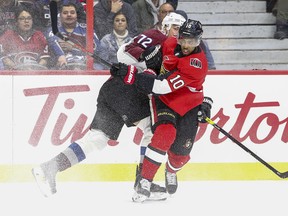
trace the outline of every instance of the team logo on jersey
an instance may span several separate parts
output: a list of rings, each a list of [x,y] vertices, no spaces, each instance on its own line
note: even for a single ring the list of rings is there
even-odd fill
[[[17,54],[14,57],[14,62],[18,64],[29,64],[33,63],[37,64],[37,59],[38,61],[39,55],[37,53],[31,52],[21,52]]]
[[[196,68],[202,68],[202,62],[197,58],[191,58],[190,61],[190,66],[192,66]]]
[[[187,139],[184,145],[184,148],[189,149],[190,147],[191,149],[193,144],[191,139]]]

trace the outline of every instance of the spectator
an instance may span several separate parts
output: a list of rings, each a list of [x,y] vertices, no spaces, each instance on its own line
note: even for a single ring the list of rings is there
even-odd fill
[[[277,0],[277,1],[272,11],[273,13],[276,17],[276,31],[273,38],[281,40],[287,38],[288,38],[288,1],[286,0]]]
[[[266,12],[271,13],[272,12],[275,5],[277,1],[278,0],[266,0]]]
[[[15,21],[15,7],[19,5],[17,1],[15,0],[1,0],[0,3],[0,35],[2,35],[6,29],[13,25],[14,25]]]
[[[56,36],[52,33],[52,29],[50,27],[48,35],[48,43],[51,50],[51,54],[53,58],[52,64],[49,66],[52,67],[70,69],[86,69],[86,54],[82,51],[74,47],[69,43],[62,40]],[[67,4],[63,4],[60,9],[60,19],[59,32],[63,35],[68,37],[70,41],[82,47],[86,47],[86,24],[79,24],[77,21],[77,14],[76,9],[77,9],[76,5],[72,3]],[[94,34],[94,52],[98,46],[99,49],[100,42],[95,33]],[[95,64],[95,69],[98,69],[97,64]]]
[[[153,28],[153,26],[157,24],[158,20],[158,13],[159,7],[166,1],[162,0],[136,0],[132,5],[133,8],[136,15],[137,23],[138,33],[142,33],[142,32],[151,28]],[[175,4],[176,1],[173,1],[174,2],[170,4],[172,5]],[[170,2],[172,1],[168,1],[166,2]]]
[[[100,39],[102,39],[104,35],[111,33],[111,32],[113,28],[113,18],[116,12],[122,11],[124,15],[125,14],[128,24],[128,30],[130,34],[133,38],[137,33],[137,28],[136,19],[133,8],[130,4],[126,2],[122,2],[121,0],[99,0],[97,4],[94,7],[94,27],[95,31],[99,38]]]
[[[136,1],[134,0],[122,0],[125,2],[129,3],[131,5]]]
[[[84,10],[86,11],[86,0],[79,0],[83,6]]]
[[[51,25],[49,4],[51,0],[35,0],[34,4],[33,5],[33,9],[35,12],[35,19],[36,23],[35,24],[37,29],[44,31],[48,31],[47,30]],[[77,15],[77,21],[80,23],[86,23],[86,14],[85,9],[81,1],[82,0],[53,0],[57,2],[59,10],[63,4],[74,3],[76,7]]]
[[[175,11],[178,5],[178,0],[168,0],[167,2],[171,4],[171,6],[172,4]],[[136,0],[123,0],[126,2],[132,5]],[[161,4],[162,3],[158,4],[161,5]]]
[[[158,10],[158,22],[152,27],[155,28],[161,31],[162,29],[162,22],[164,18],[168,13],[173,12],[174,12],[174,8],[171,3],[168,2],[161,4]]]
[[[125,14],[124,15],[122,11],[119,11],[119,12],[115,14],[114,19],[113,25],[113,29],[111,33],[104,36],[101,40],[101,48],[106,51],[100,52],[99,51],[99,56],[107,61],[112,63],[116,63],[118,62],[117,57],[117,52],[120,46],[125,43],[129,42],[133,38],[129,35],[129,31],[127,30],[128,26],[127,20]],[[110,69],[106,67],[105,69]]]
[[[28,7],[20,6],[15,9],[15,15],[16,21],[14,29],[7,29],[0,38],[1,49],[2,53],[2,59],[5,69],[11,69],[9,70],[18,69],[46,69],[47,61],[49,57],[48,52],[48,47],[46,39],[43,33],[39,31],[34,30],[33,25],[33,12]]]

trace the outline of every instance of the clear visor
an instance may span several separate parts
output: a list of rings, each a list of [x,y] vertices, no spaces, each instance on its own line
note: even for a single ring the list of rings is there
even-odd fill
[[[187,45],[195,47],[199,46],[201,39],[201,37],[195,37],[193,38],[180,38],[179,37],[178,42],[181,46],[183,45]]]

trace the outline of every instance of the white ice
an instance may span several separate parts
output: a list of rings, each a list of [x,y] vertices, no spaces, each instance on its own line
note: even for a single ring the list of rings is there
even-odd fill
[[[138,203],[133,203],[131,200],[133,182],[62,182],[58,183],[58,191],[54,196],[47,198],[43,197],[35,183],[4,183],[0,184],[0,215],[5,216],[112,216],[116,215],[127,216],[153,216],[157,215],[170,216],[241,216],[266,216],[287,215],[287,202],[288,182],[284,180],[277,181],[180,181],[177,193],[165,201]]]

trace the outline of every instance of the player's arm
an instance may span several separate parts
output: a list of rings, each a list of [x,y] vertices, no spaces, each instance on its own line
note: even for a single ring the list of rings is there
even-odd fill
[[[136,84],[136,86],[144,92],[149,94],[151,93],[160,95],[169,93],[175,91],[180,88],[185,86],[187,79],[182,77],[175,68],[174,72],[172,71],[165,73],[165,75],[157,76],[153,70],[149,69],[144,70],[142,73],[138,73],[138,71],[136,67],[132,65],[127,65],[122,63],[118,63],[111,67],[110,71],[113,76],[118,76],[122,78],[125,84],[129,85]]]
[[[151,93],[159,95],[166,94],[171,92],[174,90],[170,87],[167,77],[172,73],[168,73],[164,76],[161,76],[159,77],[155,75],[153,75],[147,74],[147,70],[145,70],[141,73],[137,73],[135,83],[137,87],[138,88],[144,92],[149,94]]]
[[[139,61],[144,61],[152,59],[150,53],[152,53],[152,56],[156,55],[159,48],[157,45],[161,45],[163,41],[165,41],[167,37],[159,31],[155,29],[150,29],[143,32],[133,39],[133,41],[125,47],[125,52],[126,52],[131,56]],[[155,51],[156,48],[156,53]]]

